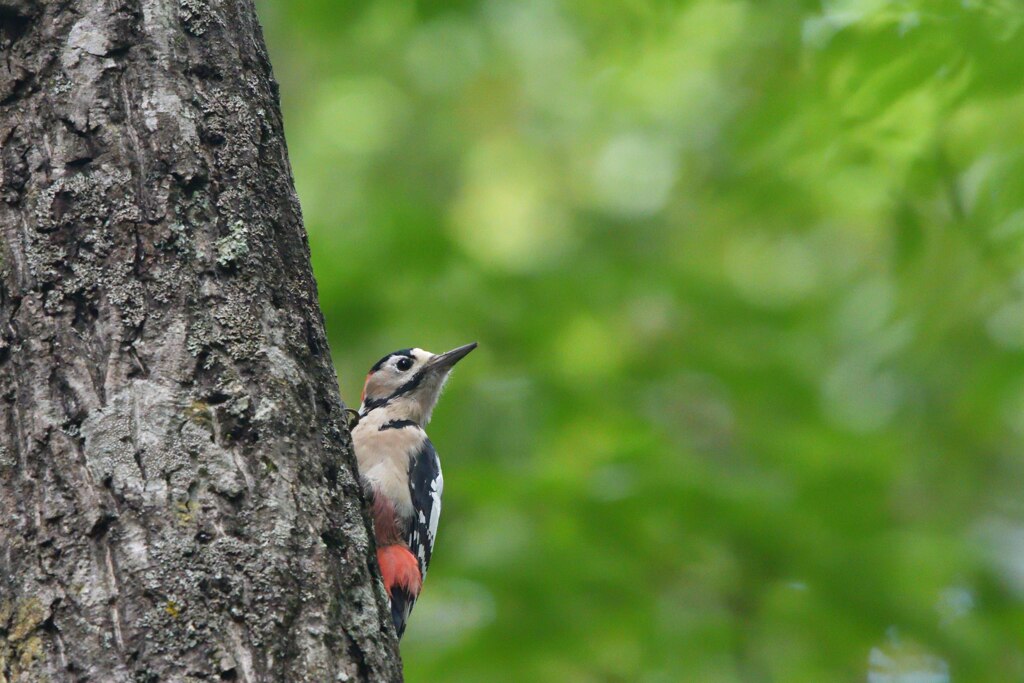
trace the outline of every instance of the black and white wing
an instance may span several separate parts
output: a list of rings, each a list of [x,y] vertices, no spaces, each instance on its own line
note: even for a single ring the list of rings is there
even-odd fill
[[[408,546],[419,562],[421,575],[425,578],[434,546],[441,509],[441,497],[443,489],[443,479],[439,457],[428,438],[411,463],[409,480],[411,497],[414,510],[414,518],[409,528]]]
[[[439,458],[429,439],[425,439],[421,447],[410,462],[409,481],[410,494],[413,507],[413,517],[408,528],[407,541],[408,547],[419,563],[421,577],[425,578],[430,561],[436,537],[441,507],[441,497],[443,489],[443,480]],[[400,589],[394,589],[392,593],[392,614],[399,638],[403,635],[406,622],[414,604],[415,597]]]

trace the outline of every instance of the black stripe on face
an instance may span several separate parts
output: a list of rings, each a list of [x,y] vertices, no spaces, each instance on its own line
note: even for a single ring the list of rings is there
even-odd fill
[[[363,416],[370,411],[387,405],[393,400],[401,396],[411,392],[421,384],[425,375],[425,371],[421,370],[408,381],[386,397],[369,399],[364,401],[362,414]]]
[[[411,348],[407,348],[396,351],[386,355],[382,358],[371,368],[370,372],[371,374],[381,369],[390,358],[397,356],[402,356],[412,358],[414,359]]]
[[[395,419],[397,420],[392,420],[380,426],[379,431],[384,431],[390,429],[400,429],[408,427],[419,427],[418,423],[412,420],[404,419]]]
[[[376,399],[368,399],[364,401],[362,410],[359,417],[365,417],[367,413],[377,408],[387,405],[389,399],[385,398],[380,398]]]
[[[420,370],[404,384],[394,391],[387,399],[390,400],[411,392],[417,388],[422,382],[426,373],[424,370]]]

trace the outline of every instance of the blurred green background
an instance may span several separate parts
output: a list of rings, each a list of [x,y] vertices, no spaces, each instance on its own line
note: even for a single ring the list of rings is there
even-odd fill
[[[412,345],[440,351],[477,339],[482,346],[460,366],[430,426],[446,472],[445,506],[434,564],[402,648],[409,681],[738,681],[923,683],[1024,681],[1024,46],[1024,10],[1017,0],[558,1],[261,0],[260,10],[281,90],[289,148],[343,394],[355,405],[366,369],[385,352]]]

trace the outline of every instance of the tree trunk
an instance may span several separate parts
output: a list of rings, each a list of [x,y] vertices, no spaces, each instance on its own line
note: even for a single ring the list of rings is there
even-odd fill
[[[376,578],[368,526],[309,263],[308,248],[286,155],[276,89],[252,0],[0,0],[0,257],[0,681],[294,681],[399,680],[402,675],[384,594]]]

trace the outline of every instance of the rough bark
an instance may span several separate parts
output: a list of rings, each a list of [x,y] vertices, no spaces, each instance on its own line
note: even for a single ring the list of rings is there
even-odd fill
[[[288,163],[274,81],[251,0],[0,0],[0,283],[0,681],[292,681],[397,680],[402,676],[383,591],[375,578],[366,517],[309,263],[308,248]]]

